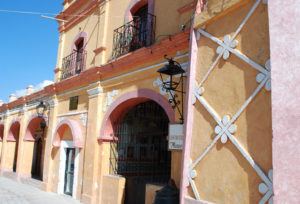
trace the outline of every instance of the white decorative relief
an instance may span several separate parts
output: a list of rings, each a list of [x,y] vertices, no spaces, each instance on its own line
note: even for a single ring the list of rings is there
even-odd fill
[[[237,40],[233,40],[233,38],[231,38],[231,40],[229,35],[226,35],[223,41],[225,43],[221,45],[217,48],[216,53],[223,56],[223,59],[226,60],[228,59],[230,54],[228,48],[235,48],[237,44]]]
[[[57,106],[58,102],[58,100],[54,99],[55,100],[48,101],[49,104],[51,108],[53,108]]]
[[[197,95],[201,96],[204,92],[205,89],[202,87],[198,87],[197,82],[195,82],[194,86],[194,90],[192,104],[195,104],[196,102],[196,95]]]
[[[233,135],[237,130],[236,126],[234,123],[249,104],[264,86],[267,91],[271,90],[270,63],[268,59],[264,67],[260,65],[239,51],[235,49],[238,41],[234,40],[256,9],[262,0],[257,0],[235,32],[232,36],[226,35],[222,41],[207,32],[202,28],[198,29],[197,34],[197,38],[199,41],[201,35],[208,38],[219,45],[216,51],[218,55],[207,72],[203,77],[199,84],[195,83],[193,99],[193,103],[199,101],[200,103],[216,121],[217,125],[214,130],[217,135],[211,143],[197,159],[193,163],[191,162],[188,167],[187,176],[188,181],[186,183],[187,186],[191,186],[193,192],[196,199],[200,201],[200,197],[193,179],[196,177],[197,173],[194,169],[197,165],[211,150],[219,139],[224,145],[229,140],[239,151],[252,167],[263,181],[258,188],[259,192],[264,195],[258,204],[270,203],[269,204],[273,203],[273,195],[272,170],[268,171],[268,177],[259,166],[255,162],[247,150],[239,142]],[[256,81],[260,84],[258,86],[233,117],[231,118],[226,114],[222,119],[209,103],[203,98],[204,92],[203,83],[205,82],[218,63],[222,59],[227,60],[231,54],[233,54],[248,64],[253,68],[259,71],[256,77]],[[263,0],[264,4],[268,0]]]
[[[158,77],[153,83],[153,87],[159,86],[160,94],[164,95],[168,94],[169,98],[169,100],[172,100],[172,96],[171,95],[168,91],[163,88],[163,82],[162,82],[160,77]],[[170,77],[169,76],[166,80],[166,81],[170,81]],[[172,92],[173,94],[173,91]]]
[[[232,134],[236,132],[236,125],[230,123],[230,117],[227,115],[223,117],[222,121],[223,122],[215,127],[215,132],[217,135],[221,134],[221,141],[223,144],[227,142],[227,135],[226,131],[229,131],[230,134]]]
[[[80,120],[82,120],[82,125],[85,126],[87,125],[87,114],[82,113],[79,117]]]
[[[114,90],[111,92],[107,92],[106,102],[103,104],[103,111],[105,112],[107,110],[107,106],[110,106],[113,102],[113,97],[117,95],[118,95],[118,90]]]
[[[264,195],[264,196],[261,201],[260,203],[266,203],[267,200],[269,204],[273,204],[273,170],[271,170],[273,169],[269,170],[268,174],[268,178],[270,182],[264,182],[259,184],[259,188],[258,189],[260,193]]]
[[[261,83],[266,77],[267,79],[265,85],[265,90],[270,91],[271,89],[271,79],[270,74],[271,69],[270,64],[270,60],[271,59],[267,60],[265,64],[265,68],[269,73],[267,74],[263,73],[259,73],[256,77],[256,81],[259,83]]]
[[[65,119],[65,117],[61,117],[57,120],[57,124],[59,124],[61,121]]]
[[[102,96],[101,95],[103,92],[103,88],[101,87],[98,87],[94,88],[87,90],[89,97],[89,98],[93,98],[98,96]]]

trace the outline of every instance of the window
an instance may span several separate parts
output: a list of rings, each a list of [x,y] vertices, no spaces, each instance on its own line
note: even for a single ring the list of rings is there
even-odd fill
[[[73,96],[75,97],[70,97],[69,105],[69,109],[70,111],[73,110],[77,110],[78,106],[78,96]]]

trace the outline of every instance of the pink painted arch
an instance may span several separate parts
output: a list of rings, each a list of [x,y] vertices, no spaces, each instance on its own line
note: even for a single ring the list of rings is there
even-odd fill
[[[126,10],[125,15],[124,22],[126,23],[133,20],[133,18],[132,14],[138,10],[141,7],[147,4],[148,4],[148,13],[153,14],[154,14],[154,0],[132,0]]]
[[[125,117],[128,110],[129,110],[137,104],[151,100],[154,101],[161,106],[164,110],[169,119],[170,123],[175,123],[175,113],[167,99],[160,94],[152,90],[148,89],[139,89],[124,94],[119,97],[112,103],[103,120],[103,121],[98,139],[104,141],[109,141],[113,139],[112,137],[114,134],[113,127],[116,121],[120,118]]]
[[[65,119],[61,121],[60,121],[55,131],[53,141],[53,146],[60,147],[61,141],[61,140],[66,129],[68,126],[70,129],[72,134],[74,147],[81,148],[83,148],[83,140],[82,129],[80,125],[76,120],[72,119]]]
[[[43,117],[38,117],[38,116],[36,113],[32,115],[28,121],[26,128],[25,136],[24,137],[24,141],[34,141],[35,139],[34,137],[36,129],[37,129],[41,121],[44,120],[47,126],[48,122],[48,120],[46,116],[46,115],[41,116]]]
[[[12,120],[10,125],[9,127],[9,131],[7,137],[7,141],[16,142],[18,138],[17,139],[20,129],[20,120],[21,119],[17,118],[13,120]]]

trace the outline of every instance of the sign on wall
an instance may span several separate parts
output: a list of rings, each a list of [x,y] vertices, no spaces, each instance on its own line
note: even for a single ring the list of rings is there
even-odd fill
[[[168,146],[169,150],[182,150],[183,148],[183,124],[170,124],[169,127],[169,137]]]

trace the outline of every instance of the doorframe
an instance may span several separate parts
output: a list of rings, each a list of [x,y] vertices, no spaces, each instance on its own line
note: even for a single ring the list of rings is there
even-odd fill
[[[66,165],[66,149],[69,148],[75,148],[75,154],[74,167],[74,171],[72,196],[75,200],[76,199],[77,187],[78,181],[78,177],[79,159],[79,148],[74,147],[73,141],[69,141],[63,140],[61,142],[59,168],[59,173],[58,190],[58,194],[64,194],[65,173]]]

